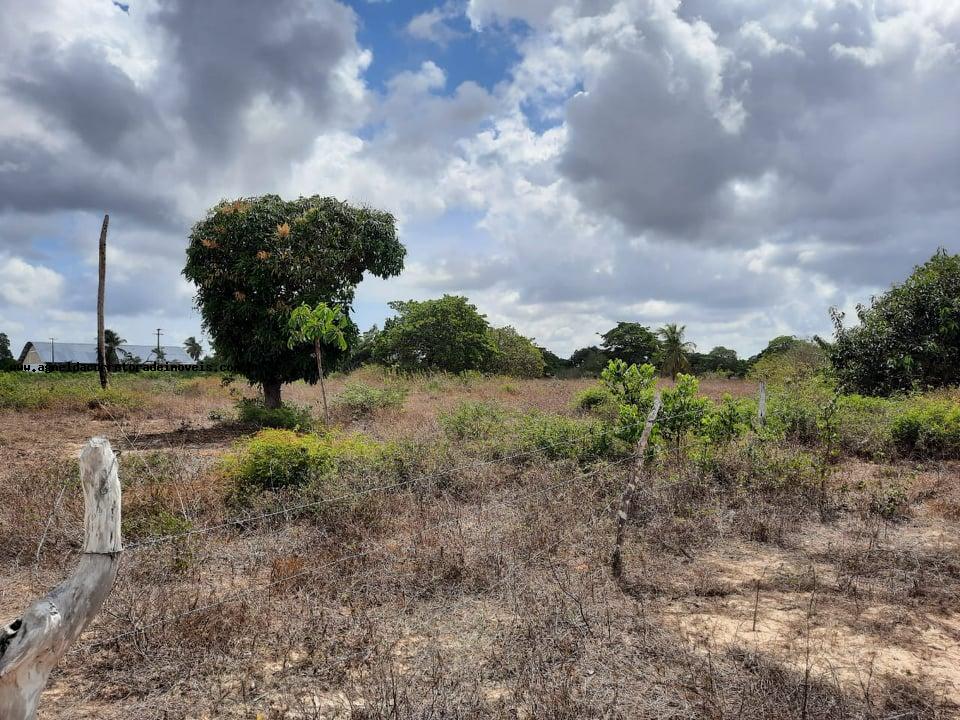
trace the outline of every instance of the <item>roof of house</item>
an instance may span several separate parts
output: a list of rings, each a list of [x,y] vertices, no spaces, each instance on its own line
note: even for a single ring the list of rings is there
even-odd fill
[[[97,345],[93,343],[71,343],[43,341],[28,341],[21,352],[19,362],[23,362],[31,347],[35,349],[44,363],[52,362],[97,363]],[[153,362],[156,358],[156,346],[120,344],[118,348],[122,360],[125,354],[138,357],[144,363]],[[165,357],[165,362],[181,364],[191,364],[195,362],[186,352],[184,348],[177,346],[161,346]]]

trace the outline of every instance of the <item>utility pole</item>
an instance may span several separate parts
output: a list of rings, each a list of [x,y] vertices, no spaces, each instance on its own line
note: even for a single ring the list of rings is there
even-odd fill
[[[100,383],[102,388],[106,389],[108,385],[108,373],[105,343],[104,304],[105,290],[106,250],[106,239],[109,220],[109,215],[105,213],[99,240],[99,271],[97,305],[97,360]]]
[[[55,363],[55,347],[54,342],[56,338],[54,337],[50,337],[51,345],[51,363]]]
[[[156,332],[157,336],[156,359],[158,365],[160,361],[162,356],[161,346],[160,343],[160,339],[162,328],[157,328]]]

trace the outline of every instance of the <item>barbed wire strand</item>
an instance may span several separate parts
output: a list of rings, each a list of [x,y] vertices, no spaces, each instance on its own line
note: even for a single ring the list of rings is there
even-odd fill
[[[316,567],[300,571],[238,591],[224,598],[192,608],[188,610],[97,641],[87,645],[87,649],[94,649],[144,632],[217,607],[237,601],[254,592],[263,591],[288,582],[320,573],[325,570],[351,560],[362,558],[384,550],[396,551],[397,546],[387,542],[383,542],[358,552],[348,554]],[[512,498],[510,502],[494,500],[493,504],[509,506],[599,474],[632,459],[632,454],[621,459],[604,465],[591,471],[578,473],[573,477],[558,483]],[[459,522],[460,517],[432,525],[431,529],[436,531]]]
[[[124,546],[124,552],[131,552],[197,535],[221,530],[303,511],[329,504],[366,496],[377,492],[393,490],[420,484],[428,480],[451,475],[466,470],[504,462],[567,446],[573,446],[580,443],[582,439],[558,441],[497,458],[479,459],[439,471],[419,475],[411,478],[329,498],[291,505],[255,515],[238,516],[222,522],[206,526],[158,536]],[[692,409],[666,416],[662,415],[658,416],[659,421],[697,414],[700,410]],[[619,430],[642,427],[644,421],[619,427]]]

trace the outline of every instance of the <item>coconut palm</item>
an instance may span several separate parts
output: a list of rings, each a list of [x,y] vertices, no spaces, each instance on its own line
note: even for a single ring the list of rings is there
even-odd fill
[[[674,381],[678,373],[690,371],[690,362],[686,354],[696,349],[696,344],[684,340],[685,326],[672,323],[663,326],[656,332],[661,342],[660,356],[661,362],[660,372],[662,376],[670,376]]]
[[[184,342],[184,348],[187,353],[195,362],[199,362],[202,352],[202,347],[201,345],[194,336],[189,336]]]
[[[108,328],[104,330],[104,341],[106,356],[106,362],[110,365],[115,365],[119,363],[117,348],[128,341],[120,337],[118,333]]]

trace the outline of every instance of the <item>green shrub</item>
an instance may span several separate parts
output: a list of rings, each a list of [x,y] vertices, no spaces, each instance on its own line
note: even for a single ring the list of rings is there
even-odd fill
[[[407,389],[397,386],[378,388],[357,382],[347,384],[334,403],[336,407],[343,408],[355,417],[359,417],[370,414],[376,411],[391,408],[401,408],[407,396]]]
[[[902,519],[908,516],[910,503],[906,490],[900,483],[890,483],[873,489],[870,495],[868,507],[870,513],[888,520]]]
[[[960,453],[960,403],[947,399],[919,397],[906,401],[906,407],[897,414],[892,423],[891,432],[894,442],[899,450],[906,454],[918,457],[957,457]]]
[[[331,485],[341,485],[346,478],[367,480],[369,475],[394,475],[410,462],[402,446],[391,443],[381,443],[363,434],[331,432],[323,434],[304,434],[282,429],[264,429],[253,436],[240,441],[221,459],[220,470],[230,487],[229,499],[246,504],[256,495],[265,491],[305,488],[311,492],[328,496]]]
[[[746,489],[768,494],[801,494],[812,496],[818,491],[819,483],[818,465],[811,454],[788,445],[751,442],[746,447],[743,456],[744,461],[739,469],[738,478],[741,485]]]
[[[188,532],[193,528],[193,524],[188,518],[174,514],[167,509],[154,502],[150,502],[143,506],[135,509],[125,509],[122,521],[122,529],[123,537],[127,540],[139,540],[147,538],[180,535]]]
[[[221,466],[224,476],[232,483],[235,496],[241,499],[255,491],[270,490],[302,486],[329,475],[334,467],[333,455],[330,444],[324,441],[321,436],[299,434],[290,430],[266,429],[239,443],[233,451],[224,456]]]
[[[587,412],[592,412],[597,413],[602,412],[604,408],[616,408],[616,402],[613,394],[610,389],[603,385],[594,385],[581,391],[574,397],[574,408]]]
[[[616,446],[616,440],[614,434],[606,423],[595,421],[584,421],[563,416],[536,412],[521,416],[517,421],[515,435],[519,441],[519,447],[522,452],[541,452],[544,456],[553,459],[571,459],[580,462],[586,462],[606,457],[614,453]]]
[[[698,396],[699,382],[693,375],[677,374],[675,387],[665,389],[662,394],[662,408],[657,419],[657,426],[663,439],[680,449],[686,435],[695,428],[699,427],[710,403],[709,399]]]
[[[898,402],[885,398],[847,395],[840,398],[838,409],[837,431],[841,449],[848,453],[877,460],[889,458],[896,453],[892,432],[893,422]]]
[[[535,346],[531,340],[521,335],[514,328],[513,327],[491,328],[488,332],[488,336],[494,349],[486,369],[493,373],[518,377],[535,378],[544,376],[545,364],[541,351]]]
[[[441,414],[439,420],[441,427],[447,435],[457,440],[476,441],[485,441],[499,436],[503,433],[508,414],[503,408],[489,403],[465,401],[460,403],[452,412]]]
[[[783,438],[806,444],[814,444],[819,440],[818,418],[821,405],[820,398],[795,392],[782,392],[770,395],[767,408],[767,434],[779,435]]]
[[[644,422],[653,405],[656,388],[655,369],[651,364],[645,364],[638,366],[634,364],[628,365],[622,360],[617,359],[609,362],[601,374],[602,384],[610,391],[618,408],[619,419],[616,431],[619,437],[628,442],[635,442],[641,435]]]
[[[741,400],[735,400],[727,393],[719,404],[713,405],[708,404],[701,422],[701,427],[700,431],[703,437],[713,444],[723,444],[728,443],[744,435],[751,427],[751,422],[757,412],[755,406],[751,401]]]
[[[269,428],[295,430],[308,430],[313,427],[313,419],[309,409],[291,404],[283,404],[278,408],[267,408],[261,399],[255,399],[241,398],[237,403],[238,419],[240,423],[252,425],[259,428]]]

